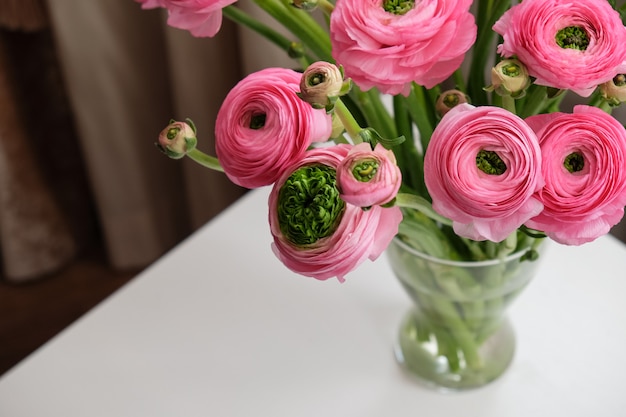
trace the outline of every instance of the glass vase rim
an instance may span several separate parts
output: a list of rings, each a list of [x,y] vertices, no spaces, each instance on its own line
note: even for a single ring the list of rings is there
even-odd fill
[[[396,235],[392,240],[393,243],[399,245],[400,247],[414,255],[427,260],[450,266],[461,267],[470,267],[475,268],[492,266],[513,261],[518,260],[532,247],[529,246],[525,247],[502,258],[496,258],[478,261],[466,260],[456,260],[441,258],[427,254],[417,249],[412,247],[403,241]]]

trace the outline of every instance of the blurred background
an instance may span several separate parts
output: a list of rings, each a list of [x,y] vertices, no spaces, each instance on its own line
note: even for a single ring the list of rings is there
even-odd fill
[[[246,74],[265,67],[294,65],[283,53],[247,30],[226,21],[215,39],[199,39],[166,25],[166,13],[161,10],[143,10],[132,0],[0,0],[0,375],[98,303],[242,195],[244,190],[232,185],[222,174],[213,172],[186,160],[169,160],[153,146],[159,131],[172,119],[192,118],[198,128],[200,150],[213,154],[213,124],[219,105],[231,87]],[[252,2],[240,1],[237,5],[269,23]],[[613,233],[626,241],[626,221],[614,228]],[[618,117],[624,121],[623,109],[618,109]]]

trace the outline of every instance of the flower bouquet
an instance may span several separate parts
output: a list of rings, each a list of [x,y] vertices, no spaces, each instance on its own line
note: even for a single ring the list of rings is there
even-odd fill
[[[510,329],[502,324],[502,311],[530,280],[544,237],[565,245],[580,245],[604,235],[622,218],[626,199],[626,129],[610,114],[626,97],[626,29],[622,21],[626,8],[610,0],[523,0],[318,0],[252,0],[256,5],[287,30],[289,38],[237,8],[236,0],[136,0],[146,8],[164,7],[169,11],[169,24],[198,36],[215,36],[223,16],[249,28],[281,47],[299,69],[269,68],[247,75],[226,95],[216,119],[214,157],[197,149],[197,133],[192,121],[172,121],[159,135],[158,147],[171,158],[189,157],[206,167],[224,172],[232,182],[246,188],[271,187],[268,218],[273,252],[292,272],[322,280],[335,277],[342,281],[366,259],[374,260],[387,249],[395,274],[417,304],[401,328],[398,358],[417,374],[442,386],[458,388],[480,385],[497,377],[511,361],[513,345]],[[573,96],[581,103],[565,111],[564,98]]]

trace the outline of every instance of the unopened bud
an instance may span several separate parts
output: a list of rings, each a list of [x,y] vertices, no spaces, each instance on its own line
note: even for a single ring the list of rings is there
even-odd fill
[[[300,91],[299,95],[301,99],[309,103],[315,108],[324,108],[328,111],[331,111],[337,98],[342,95],[346,94],[350,88],[350,81],[344,82],[343,73],[338,67],[331,63],[323,61],[319,61],[310,65],[303,73],[300,84]]]
[[[197,142],[195,127],[190,119],[187,119],[187,122],[176,121],[172,120],[168,126],[159,133],[157,146],[161,151],[171,158],[175,159],[179,159],[185,156],[187,152],[195,149]]]
[[[490,91],[494,91],[501,96],[510,96],[514,98],[520,98],[524,96],[526,90],[530,85],[531,81],[526,67],[520,61],[513,59],[507,59],[499,62],[496,66],[492,68],[491,75],[492,85],[484,89]]]
[[[603,98],[607,101],[609,105],[615,107],[626,101],[626,74],[618,74],[611,80],[605,83],[600,85],[600,91]]]
[[[450,110],[457,105],[464,103],[468,103],[468,97],[462,92],[453,88],[452,90],[448,90],[440,94],[436,102],[436,109],[438,113],[442,116],[446,114]]]

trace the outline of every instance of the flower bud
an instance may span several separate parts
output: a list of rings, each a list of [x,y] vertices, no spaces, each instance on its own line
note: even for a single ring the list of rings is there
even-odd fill
[[[343,200],[356,206],[366,208],[376,205],[385,205],[393,201],[401,185],[402,177],[393,152],[384,148],[380,143],[372,150],[370,143],[360,143],[352,148],[346,157],[342,160],[337,169],[337,183]]]
[[[179,159],[185,156],[186,153],[196,148],[197,141],[195,127],[190,119],[187,119],[187,122],[183,122],[171,120],[169,125],[159,133],[157,146],[160,150],[172,159]]]
[[[626,74],[618,74],[611,80],[607,82],[600,85],[600,91],[603,98],[607,101],[609,105],[615,107],[626,101]]]
[[[319,61],[310,65],[304,72],[301,79],[299,97],[310,104],[315,108],[324,108],[328,111],[332,110],[334,103],[338,97],[346,93],[349,88],[349,83],[344,83],[342,71],[336,65],[323,61]]]
[[[291,2],[292,6],[296,7],[296,8],[308,11],[312,11],[317,8],[318,4],[318,0],[292,0]]]
[[[448,90],[440,94],[436,102],[436,109],[438,113],[442,116],[446,114],[450,110],[457,105],[464,103],[468,103],[468,97],[462,92],[453,88],[452,90]]]
[[[487,91],[495,91],[498,95],[505,96],[510,96],[514,98],[520,98],[524,96],[526,90],[530,84],[530,78],[526,67],[520,61],[513,59],[507,59],[501,61],[492,69],[491,73],[492,85],[486,88]]]

